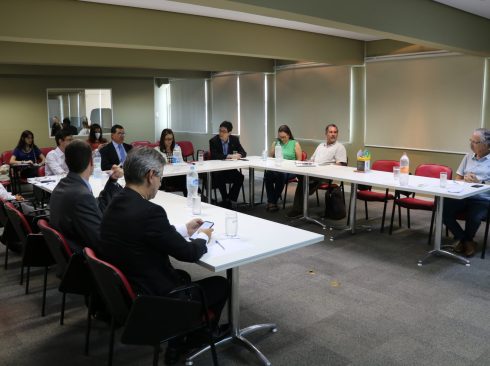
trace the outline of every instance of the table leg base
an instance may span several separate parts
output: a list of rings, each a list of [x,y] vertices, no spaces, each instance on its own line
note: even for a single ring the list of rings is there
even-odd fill
[[[272,323],[268,323],[266,324],[261,324],[253,325],[238,331],[238,334],[233,334],[227,337],[222,339],[215,343],[216,346],[220,346],[225,345],[231,342],[242,347],[246,348],[257,356],[257,357],[264,365],[269,366],[272,364],[263,354],[259,349],[248,340],[244,336],[255,332],[264,329],[269,330],[273,333],[277,333],[277,325]],[[198,350],[192,354],[187,357],[185,363],[186,366],[192,366],[194,359],[211,349],[209,345]]]
[[[322,229],[326,230],[326,225],[320,222],[320,221],[308,216],[303,216],[296,219],[291,220],[289,224],[293,224],[297,222],[305,221],[309,223],[313,223],[318,225],[322,227]]]
[[[335,235],[330,235],[329,241],[333,241],[338,238],[347,233],[355,234],[356,231],[368,231],[368,232],[372,231],[372,226],[370,225],[356,225],[354,230],[352,226],[348,225],[341,225],[337,226],[333,225],[335,226],[329,226],[329,231],[332,233],[333,230],[341,231],[341,232]]]
[[[433,256],[443,256],[448,258],[455,259],[459,261],[464,263],[466,266],[470,266],[470,261],[467,259],[451,252],[445,250],[439,249],[434,249],[430,251],[422,258],[422,259],[418,261],[418,266],[422,266],[426,260]]]

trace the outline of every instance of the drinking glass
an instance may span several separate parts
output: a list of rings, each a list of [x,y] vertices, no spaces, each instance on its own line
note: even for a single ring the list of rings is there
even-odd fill
[[[232,159],[234,160],[238,160],[238,151],[233,151]]]
[[[445,172],[441,172],[440,175],[440,187],[442,188],[446,188],[447,184],[447,173]]]
[[[237,213],[235,212],[227,212],[225,215],[225,233],[227,237],[235,237],[237,236],[238,226],[238,222]]]
[[[192,214],[195,215],[200,215],[201,213],[201,196],[199,195],[195,195],[197,196],[192,197]]]
[[[198,154],[198,163],[203,163],[204,161],[204,151],[199,151]]]
[[[398,183],[400,179],[400,167],[398,166],[394,166],[393,169],[393,174],[395,183]]]

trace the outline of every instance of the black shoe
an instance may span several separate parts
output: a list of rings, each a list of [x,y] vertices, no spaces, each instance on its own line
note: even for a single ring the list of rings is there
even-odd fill
[[[178,363],[182,354],[182,348],[178,347],[167,346],[164,359],[166,365],[174,365]]]

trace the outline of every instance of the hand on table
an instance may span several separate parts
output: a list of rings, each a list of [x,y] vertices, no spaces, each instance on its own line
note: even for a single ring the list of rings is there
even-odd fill
[[[474,173],[470,172],[464,176],[464,180],[465,182],[474,183],[479,183],[480,181],[476,176]]]

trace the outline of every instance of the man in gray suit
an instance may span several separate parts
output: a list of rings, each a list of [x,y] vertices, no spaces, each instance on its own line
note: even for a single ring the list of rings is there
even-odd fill
[[[65,160],[69,170],[68,175],[60,181],[52,193],[50,200],[50,223],[52,227],[59,231],[64,235],[73,251],[78,252],[86,246],[93,248],[99,240],[100,225],[102,220],[102,213],[114,195],[123,188],[117,183],[117,179],[123,176],[123,172],[121,168],[113,165],[110,177],[99,197],[95,198],[90,187],[89,178],[93,172],[92,151],[90,145],[83,141],[77,139],[65,148]]]

